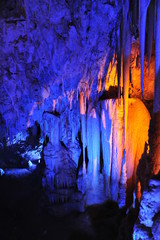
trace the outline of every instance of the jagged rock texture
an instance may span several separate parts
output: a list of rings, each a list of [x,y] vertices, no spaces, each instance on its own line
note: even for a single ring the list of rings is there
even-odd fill
[[[139,216],[134,227],[133,238],[134,240],[139,239],[147,239],[145,240],[152,239],[160,239],[159,230],[159,223],[160,205],[159,201],[160,195],[160,180],[158,176],[157,179],[151,179],[148,186],[144,191],[142,195],[140,206]]]
[[[1,86],[0,91],[0,112],[3,123],[7,130],[0,135],[12,136],[21,131],[25,131],[27,127],[34,125],[35,119],[41,124],[43,111],[51,111],[59,98],[64,96],[68,97],[68,103],[71,99],[72,91],[75,91],[75,97],[80,82],[94,92],[97,90],[98,76],[102,63],[104,63],[104,72],[106,73],[109,63],[113,56],[116,43],[116,27],[120,24],[118,16],[119,16],[120,5],[112,1],[80,1],[50,1],[46,0],[42,3],[40,0],[32,1],[13,1],[1,1],[0,9],[1,11],[0,26],[1,44],[0,48],[1,54],[0,82]]]

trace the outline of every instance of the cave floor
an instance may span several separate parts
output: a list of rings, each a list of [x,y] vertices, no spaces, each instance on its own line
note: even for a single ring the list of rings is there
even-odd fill
[[[22,240],[29,239],[40,240],[55,239],[53,240],[61,239],[59,240],[93,239],[132,239],[132,231],[135,218],[134,211],[131,211],[126,217],[126,209],[119,209],[117,203],[109,201],[101,205],[96,205],[86,208],[86,212],[82,213],[73,212],[65,216],[54,216],[50,212],[44,197],[41,181],[41,176],[42,174],[41,169],[30,175],[22,178],[15,178],[6,176],[0,177],[0,240]]]

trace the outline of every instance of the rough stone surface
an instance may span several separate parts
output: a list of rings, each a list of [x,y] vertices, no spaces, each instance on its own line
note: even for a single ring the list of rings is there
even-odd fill
[[[87,86],[94,93],[97,89],[99,72],[102,71],[102,64],[104,67],[104,77],[107,73],[107,67],[114,53],[117,38],[116,31],[117,27],[120,23],[118,16],[120,10],[120,6],[117,1],[88,1],[84,0],[80,2],[78,0],[74,1],[43,1],[38,0],[32,1],[1,1],[0,6],[1,13],[0,22],[0,31],[1,41],[0,50],[1,54],[0,59],[0,108],[1,120],[7,129],[7,132],[1,132],[1,137],[4,135],[11,136],[21,131],[25,131],[27,127],[32,126],[36,120],[41,124],[42,116],[43,111],[52,111],[54,106],[53,100],[57,101],[60,97],[67,96],[70,100],[73,89],[75,92],[75,96],[80,83],[82,87]]]
[[[155,175],[159,173],[160,169],[160,123],[160,111],[154,114],[151,122],[150,133],[150,143],[151,149],[152,165],[152,170]]]
[[[154,239],[155,239],[159,240],[160,238],[160,210],[159,212],[156,216],[155,214],[154,221],[154,222],[152,226],[152,232]]]
[[[152,179],[149,181],[149,185],[147,189],[145,189],[142,195],[140,206],[139,216],[137,221],[134,227],[133,238],[136,239],[159,239],[159,227],[158,229],[159,223],[160,203],[159,201],[160,197],[160,179],[158,176],[156,179]]]
[[[76,177],[77,167],[74,161],[70,157],[65,147],[60,145],[53,145],[49,142],[44,148],[44,159],[46,167],[42,181],[43,188],[48,200],[51,207],[50,211],[56,214],[64,214],[74,210],[75,211],[84,211],[84,203],[82,193],[76,190]]]

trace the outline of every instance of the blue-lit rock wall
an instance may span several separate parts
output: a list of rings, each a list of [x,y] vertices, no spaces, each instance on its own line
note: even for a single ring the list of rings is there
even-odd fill
[[[32,126],[36,120],[43,126],[42,115],[44,111],[52,111],[61,98],[62,104],[65,106],[72,103],[72,99],[77,99],[77,91],[81,83],[81,87],[87,85],[91,92],[91,94],[95,94],[98,86],[98,76],[101,66],[105,59],[104,73],[106,73],[109,63],[113,56],[116,45],[117,27],[120,23],[119,12],[120,14],[120,5],[114,1],[50,1],[46,0],[42,2],[41,0],[30,1],[13,1],[1,1],[0,6],[1,15],[0,22],[0,31],[1,39],[0,50],[1,54],[0,61],[1,66],[0,71],[0,105],[1,127],[3,130],[0,137],[11,137],[19,132],[25,132],[27,127]],[[61,108],[57,110],[61,113]]]

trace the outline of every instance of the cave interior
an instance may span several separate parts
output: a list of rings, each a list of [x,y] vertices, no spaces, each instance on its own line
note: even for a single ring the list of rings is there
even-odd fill
[[[32,239],[37,240],[44,239],[114,239],[121,240],[133,239],[156,240],[160,239],[160,0],[60,0],[0,0],[0,7],[0,184],[0,239]]]

